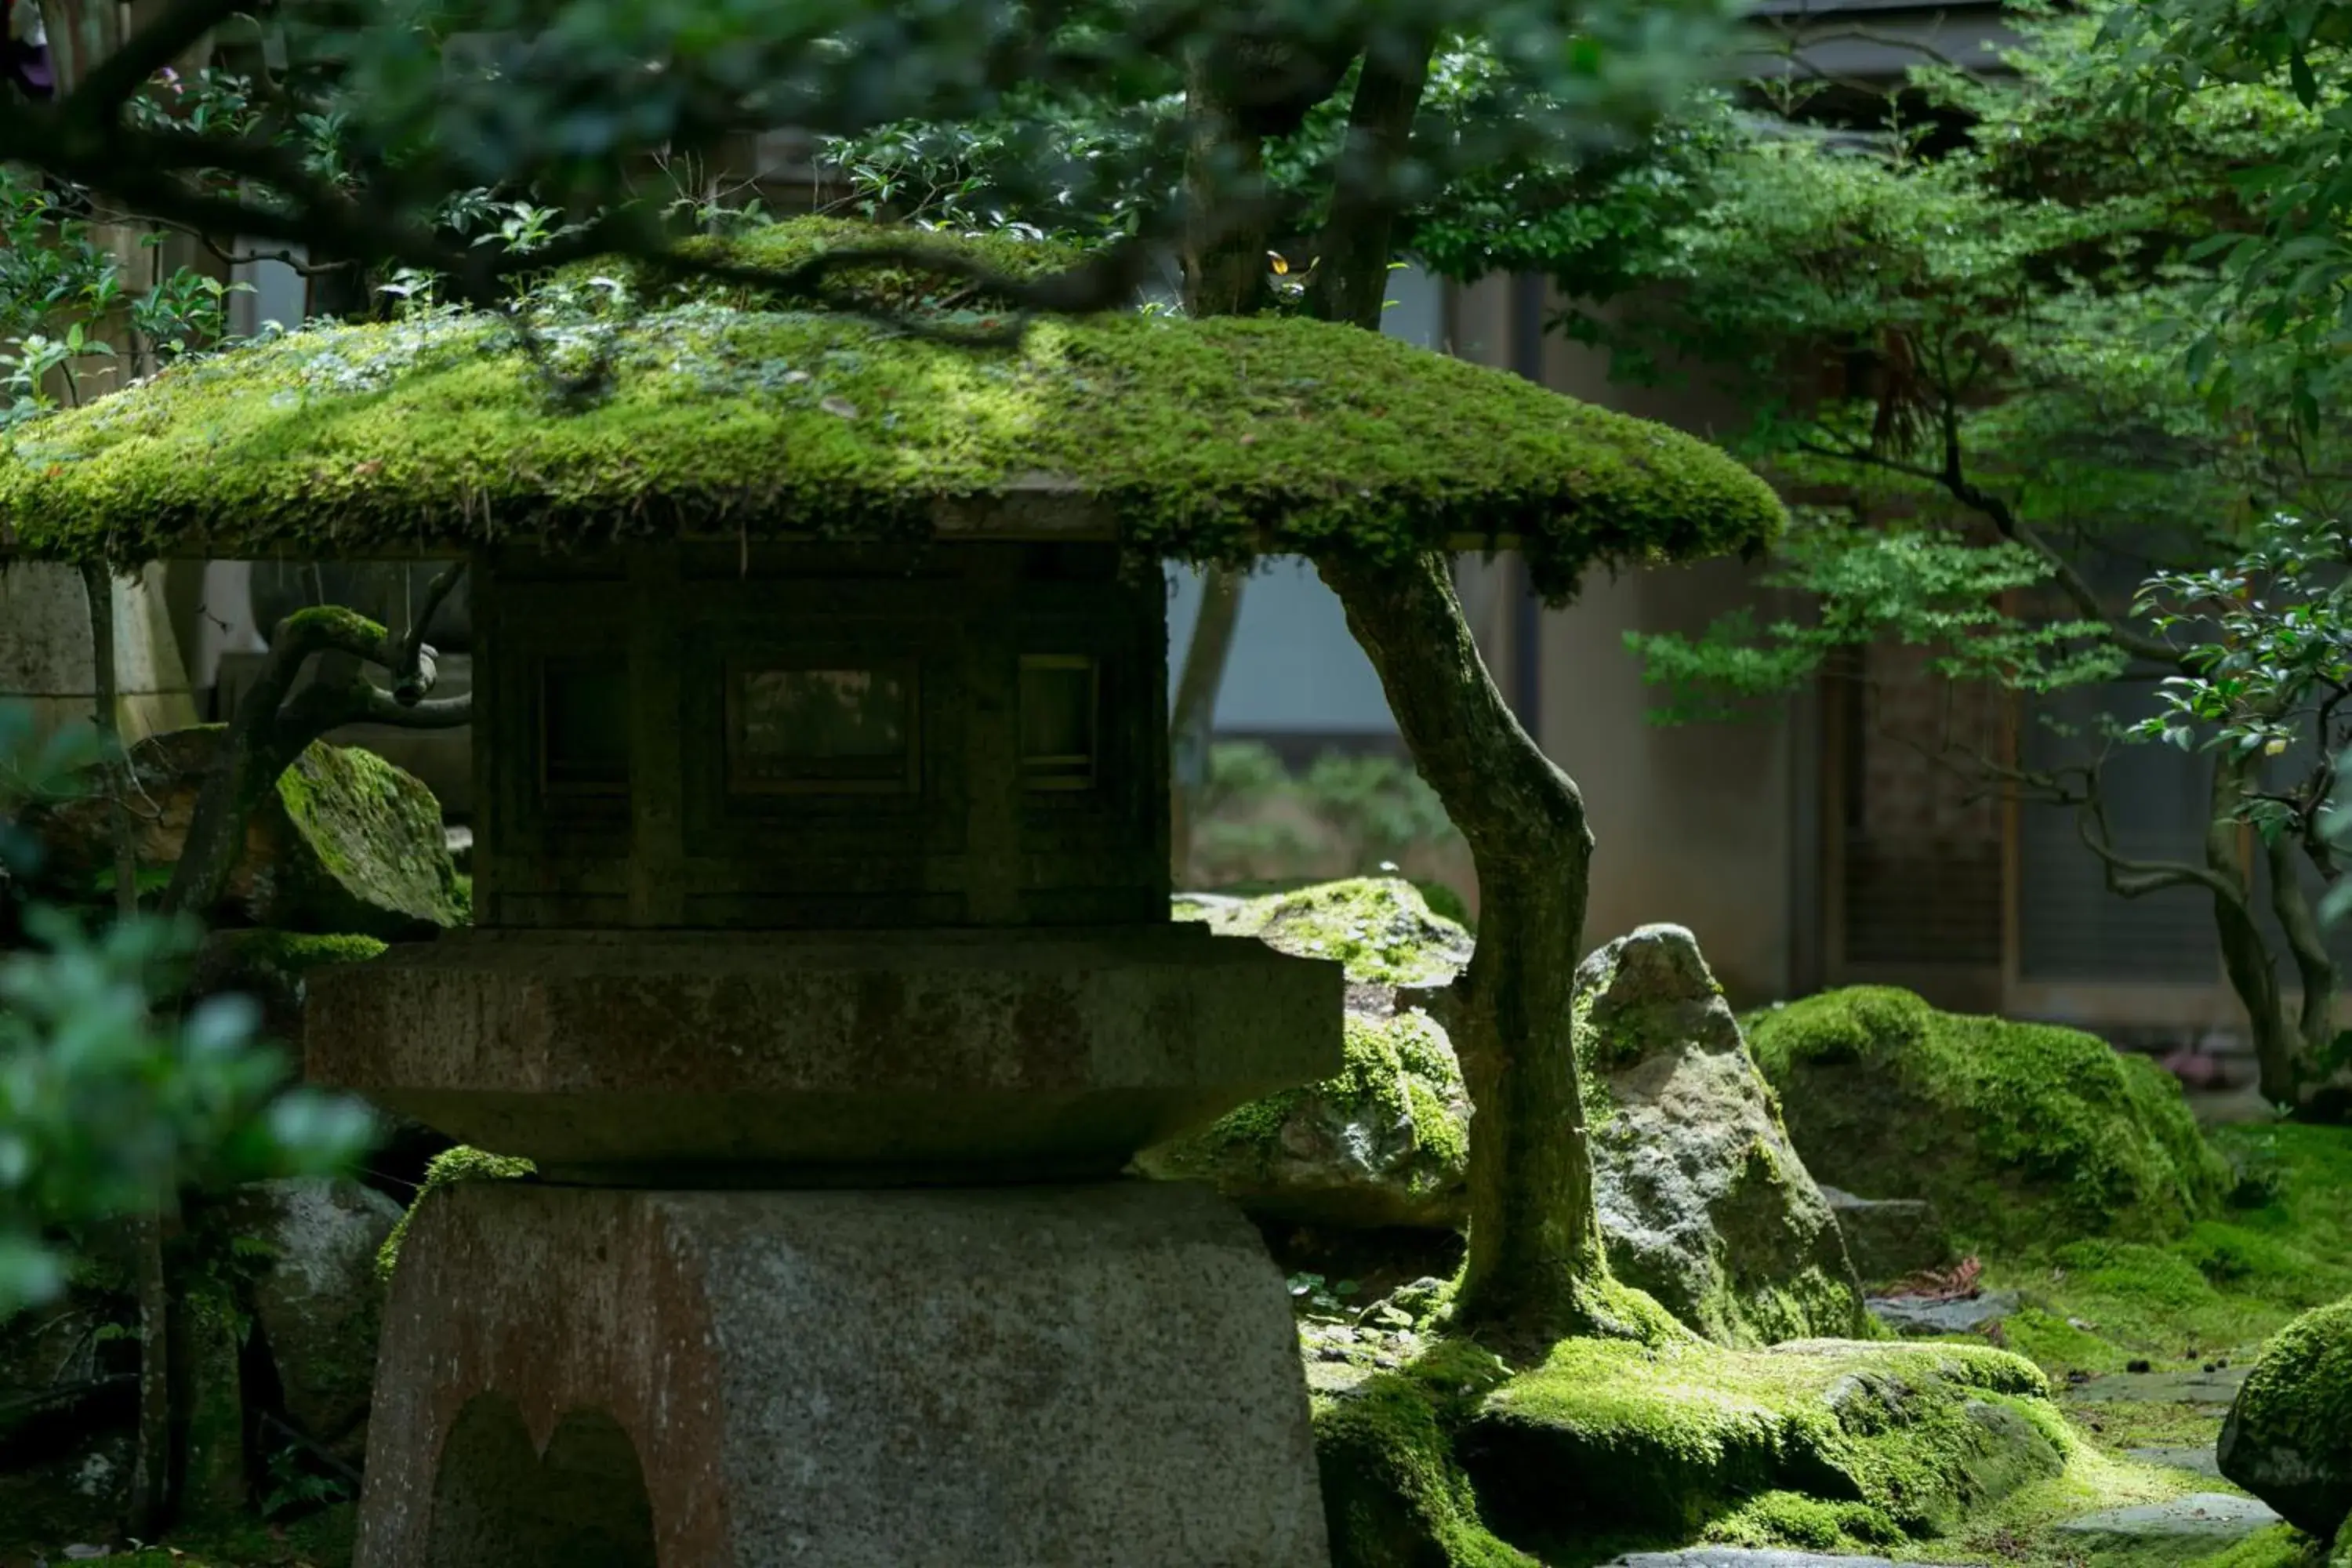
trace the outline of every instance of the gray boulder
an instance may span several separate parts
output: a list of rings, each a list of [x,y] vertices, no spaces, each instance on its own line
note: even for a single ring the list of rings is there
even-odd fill
[[[1993,1291],[1956,1298],[1907,1295],[1870,1299],[1867,1309],[1882,1323],[1905,1337],[1935,1337],[1957,1334],[1978,1333],[2015,1315],[2021,1306],[2021,1297],[2015,1291]]]
[[[1578,971],[1575,1005],[1580,1060],[1585,1070],[1600,1210],[1612,1267],[1620,1278],[1647,1291],[1685,1322],[1722,1343],[1746,1344],[1865,1332],[1863,1295],[1831,1207],[1789,1141],[1771,1093],[1749,1056],[1738,1026],[1689,931],[1653,924],[1611,942],[1590,956]]]
[[[1952,1247],[1931,1204],[1922,1199],[1866,1199],[1824,1185],[1820,1188],[1843,1236],[1850,1258],[1865,1287],[1885,1286],[1956,1263]]]
[[[1459,1226],[1466,1217],[1468,1097],[1446,1031],[1418,1005],[1468,961],[1468,932],[1431,910],[1418,889],[1401,879],[1360,879],[1249,900],[1188,895],[1177,900],[1176,918],[1202,920],[1221,935],[1252,936],[1287,954],[1339,960],[1347,973],[1344,1067],[1332,1079],[1255,1100],[1199,1132],[1139,1154],[1136,1168],[1154,1178],[1205,1180],[1258,1217],[1349,1228]]]
[[[236,922],[311,932],[356,933],[398,941],[467,923],[469,918],[434,795],[418,780],[364,751],[313,742],[264,795],[247,826],[246,848],[224,891],[221,910]],[[142,805],[134,816],[137,863],[152,871],[179,860],[204,781],[215,764],[226,731],[217,725],[153,735],[131,749]],[[111,817],[102,793],[26,814],[26,825],[44,845],[43,881],[57,897],[88,898],[112,871]]]
[[[2335,1535],[2352,1514],[2352,1299],[2304,1315],[2274,1337],[2242,1385],[2223,1424],[2216,1451],[2220,1468],[2226,1478],[2269,1504],[2294,1526],[2325,1541]]]
[[[289,1418],[308,1436],[336,1453],[354,1458],[363,1449],[363,1430],[373,1379],[383,1291],[375,1272],[376,1255],[402,1216],[401,1208],[387,1196],[352,1182],[306,1178],[253,1184],[232,1194],[226,1221],[233,1234],[260,1243],[269,1255],[251,1291],[256,1326],[275,1369]]]

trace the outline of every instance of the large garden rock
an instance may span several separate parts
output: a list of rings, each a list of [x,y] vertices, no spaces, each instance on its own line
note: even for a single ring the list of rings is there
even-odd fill
[[[245,850],[227,884],[219,910],[232,921],[310,932],[361,933],[394,941],[465,923],[468,917],[435,799],[420,782],[365,751],[315,742],[278,779],[247,824]],[[162,874],[179,859],[201,786],[218,756],[226,731],[209,725],[154,736],[132,748],[141,806],[133,815],[137,862],[144,872]],[[44,844],[44,882],[66,896],[89,897],[112,872],[111,811],[102,795],[27,814],[26,825]]]
[[[2306,1314],[2280,1332],[2271,1342],[2231,1405],[2216,1452],[2222,1475],[2276,1509],[2290,1523],[2326,1541],[2352,1517],[2352,1300]]]
[[[1580,1052],[1592,1087],[1596,1192],[1613,1265],[1694,1328],[1733,1343],[1864,1331],[1862,1298],[1825,1203],[1780,1128],[1766,1088],[1688,932],[1657,926],[1602,949],[1580,973]],[[1253,900],[1180,899],[1177,915],[1205,920],[1223,934],[1256,936],[1287,953],[1340,959],[1349,977],[1348,1069],[1332,1080],[1253,1102],[1192,1137],[1145,1152],[1138,1166],[1155,1177],[1207,1179],[1260,1217],[1345,1226],[1460,1226],[1465,1220],[1469,1104],[1437,999],[1474,951],[1468,931],[1432,911],[1417,889],[1400,879],[1362,879]]]
[[[1202,919],[1222,934],[1255,936],[1286,954],[1339,959],[1349,977],[1343,1071],[1334,1079],[1254,1101],[1192,1136],[1143,1152],[1137,1166],[1155,1178],[1207,1180],[1260,1217],[1352,1227],[1458,1226],[1464,1218],[1469,1104],[1456,1059],[1443,1028],[1413,1002],[1417,989],[1444,984],[1469,957],[1469,935],[1433,911],[1410,882],[1381,879],[1336,883],[1255,900],[1187,899],[1178,903],[1178,917]]]
[[[402,1218],[401,1206],[382,1194],[350,1181],[300,1178],[254,1184],[239,1189],[228,1199],[224,1221],[234,1236],[255,1242],[265,1260],[251,1289],[256,1326],[276,1373],[287,1415],[305,1435],[332,1450],[355,1456],[369,1405],[382,1317],[383,1292],[376,1271],[377,1255]]]
[[[1864,1198],[1825,1185],[1820,1188],[1844,1237],[1848,1255],[1864,1288],[1884,1286],[1952,1266],[1957,1260],[1933,1205],[1922,1200]]]
[[[1680,1319],[1719,1342],[1743,1344],[1866,1332],[1862,1292],[1832,1210],[1780,1125],[1769,1091],[1748,1055],[1738,1026],[1689,931],[1654,924],[1612,942],[1588,957],[1578,972],[1575,1005],[1579,1057],[1585,1072],[1600,1209],[1612,1268],[1621,1279],[1644,1289]]]
[[[2147,1241],[2170,1237],[2221,1204],[2230,1180],[2224,1165],[2201,1137],[2177,1081],[2147,1059],[2120,1055],[2095,1037],[2064,1027],[1939,1013],[1907,991],[1861,986],[1772,1008],[1748,1020],[1755,1058],[1778,1093],[1790,1135],[1818,1179],[1874,1198],[1927,1200],[1957,1242],[1994,1253],[2024,1251],[2090,1235]]]
[[[1508,1540],[1592,1539],[1632,1531],[1681,1538],[1785,1537],[1819,1524],[1825,1543],[1885,1544],[1938,1534],[2024,1486],[2063,1471],[2073,1442],[2037,1369],[1990,1347],[1798,1342],[1762,1351],[1731,1351],[1699,1342],[1652,1346],[1620,1341],[1567,1340],[1540,1366],[1512,1378],[1486,1396],[1456,1446],[1486,1521]]]

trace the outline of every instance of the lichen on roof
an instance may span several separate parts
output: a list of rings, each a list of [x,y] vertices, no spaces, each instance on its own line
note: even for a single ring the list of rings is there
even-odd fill
[[[1140,553],[1236,562],[1262,552],[1345,552],[1378,559],[1488,541],[1521,548],[1543,593],[1565,598],[1588,569],[1749,551],[1769,541],[1783,515],[1772,491],[1725,454],[1672,429],[1585,405],[1511,376],[1350,328],[1295,319],[1170,320],[1132,313],[1038,321],[1014,348],[937,342],[869,318],[654,289],[629,309],[540,309],[534,357],[501,320],[443,310],[389,322],[306,330],[169,369],[117,395],[17,426],[0,462],[0,551],[49,559],[428,554],[521,538],[557,547],[658,538],[924,537],[952,514],[982,530],[1052,510],[1061,529],[1115,538]],[[738,256],[790,260],[808,231],[739,243]],[[560,383],[593,372],[593,395],[562,397]]]

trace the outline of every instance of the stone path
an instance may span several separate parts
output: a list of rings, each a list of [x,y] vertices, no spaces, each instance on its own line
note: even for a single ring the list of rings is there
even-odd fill
[[[2146,1463],[2190,1471],[2214,1479],[2221,1479],[2217,1456],[2211,1444],[2200,1447],[2143,1447],[2127,1450],[2126,1457]]]
[[[1619,1558],[1611,1568],[1897,1568],[1890,1560],[1874,1557],[1815,1553],[1791,1550],[1727,1547],[1698,1547],[1671,1552],[1634,1553]],[[1907,1568],[1922,1568],[1917,1563]]]
[[[2057,1531],[2072,1535],[2145,1542],[2168,1539],[2208,1542],[2233,1541],[2284,1521],[2276,1512],[2256,1499],[2231,1494],[2200,1493],[2168,1501],[2109,1510],[2058,1524]]]
[[[2065,1396],[2083,1402],[2121,1401],[2202,1405],[2225,1409],[2233,1402],[2252,1366],[2220,1368],[2211,1372],[2200,1371],[2106,1374],[2065,1389]]]
[[[1867,1308],[1879,1321],[1904,1336],[1931,1336],[1970,1333],[2014,1315],[2020,1310],[2021,1297],[2016,1291],[1989,1291],[1963,1299],[1943,1300],[1914,1296],[1870,1298]]]

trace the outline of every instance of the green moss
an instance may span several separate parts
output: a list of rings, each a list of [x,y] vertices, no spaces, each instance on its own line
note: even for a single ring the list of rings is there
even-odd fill
[[[2222,1413],[2211,1405],[2180,1402],[2140,1400],[2070,1401],[2064,1407],[2068,1419],[2091,1442],[2110,1452],[2125,1452],[2133,1448],[2211,1447],[2218,1434]]]
[[[1884,1510],[1862,1502],[1826,1500],[1793,1492],[1775,1490],[1752,1499],[1715,1521],[1706,1531],[1709,1542],[1754,1548],[1790,1547],[1819,1552],[1865,1554],[1904,1542],[1904,1532]]]
[[[224,963],[235,971],[281,980],[298,979],[313,969],[332,964],[367,962],[382,955],[387,945],[378,938],[356,934],[316,934],[266,928],[220,931],[213,939]]]
[[[612,282],[623,285],[629,295],[656,299],[689,297],[744,309],[786,309],[841,305],[878,311],[961,311],[981,315],[1003,310],[1009,301],[950,274],[906,263],[863,263],[827,270],[822,287],[788,288],[774,281],[660,276],[631,259],[608,258],[567,267],[554,279],[558,288],[604,291]],[[1066,269],[1083,259],[1084,252],[1072,246],[1003,231],[961,234],[902,229],[884,231],[866,222],[811,216],[732,237],[698,237],[682,243],[680,251],[698,261],[776,274],[798,267],[824,252],[869,247],[881,238],[940,254],[957,263],[977,263],[1005,278],[1024,280]]]
[[[1536,1568],[1536,1561],[1496,1538],[1481,1521],[1476,1497],[1453,1454],[1454,1432],[1504,1373],[1495,1358],[1472,1346],[1449,1342],[1434,1347],[1402,1372],[1376,1376],[1349,1395],[1319,1405],[1315,1415],[1316,1447],[1334,1568]]]
[[[1200,1132],[1146,1152],[1137,1163],[1146,1173],[1163,1179],[1209,1180],[1241,1203],[1263,1213],[1349,1215],[1366,1223],[1419,1223],[1422,1209],[1444,1213],[1465,1177],[1468,1155],[1467,1119],[1460,1073],[1443,1035],[1423,1014],[1410,1010],[1385,1016],[1349,1013],[1343,1019],[1343,1070],[1311,1087],[1282,1090],[1239,1107]],[[1328,1158],[1302,1154],[1291,1147],[1295,1137],[1305,1150],[1327,1150]]]
[[[414,1199],[379,1250],[376,1260],[377,1278],[388,1283],[392,1279],[409,1226],[423,1203],[438,1188],[464,1181],[535,1179],[536,1167],[529,1159],[498,1155],[463,1145],[443,1152],[428,1163],[425,1179]]]
[[[153,1547],[120,1560],[139,1568],[347,1568],[352,1557],[356,1506],[344,1502],[286,1522],[264,1522],[258,1520],[226,1521],[215,1525],[173,1531],[167,1546]]]
[[[2147,1060],[2121,1056],[2093,1036],[2060,1027],[1938,1013],[1907,991],[1866,986],[1832,993],[1764,1012],[1748,1021],[1755,1057],[1779,1093],[1792,1139],[1819,1179],[1869,1197],[1930,1199],[1958,1238],[1992,1253],[2028,1257],[2067,1238],[2106,1234],[2140,1241],[2172,1238],[2220,1207],[2230,1179],[2225,1166],[2199,1133],[2176,1082]]]
[[[2011,1344],[2053,1373],[2115,1373],[2138,1358],[2162,1365],[2251,1355],[2298,1314],[2352,1295],[2352,1129],[2280,1124],[2221,1129],[2212,1141],[2235,1166],[2263,1168],[2262,1206],[2231,1208],[2223,1217],[2198,1221],[2185,1235],[2166,1242],[2079,1241],[2032,1257],[1990,1260],[1989,1281],[2024,1293],[2028,1309],[2005,1325]]]
[[[539,341],[559,369],[602,377],[599,396],[562,402],[501,323],[446,313],[303,331],[171,369],[112,396],[16,427],[0,474],[0,530],[19,554],[67,560],[449,550],[506,536],[582,545],[615,538],[927,535],[940,505],[1042,489],[1061,508],[1080,500],[1108,533],[1149,554],[1234,561],[1276,550],[1386,561],[1470,538],[1514,540],[1547,595],[1568,595],[1589,567],[1698,557],[1751,548],[1771,538],[1784,515],[1770,489],[1727,456],[1672,429],[1579,404],[1518,378],[1351,328],[1298,319],[1164,320],[1129,314],[1037,323],[1017,349],[982,351],[912,337],[844,315],[744,310],[697,300],[625,318],[543,321]]]
[[[1896,1549],[1891,1554],[1901,1560],[1996,1564],[2012,1568],[2182,1568],[2183,1542],[2158,1538],[2137,1544],[2095,1538],[2095,1543],[2058,1528],[2068,1521],[2106,1510],[2173,1500],[2212,1487],[2204,1478],[2106,1455],[2089,1446],[2077,1446],[2063,1473],[2030,1483],[2000,1500],[1973,1510],[1948,1536]],[[2194,1543],[2185,1543],[2191,1556],[2203,1555]]]
[[[1363,878],[1313,885],[1247,900],[1235,906],[1180,908],[1178,914],[1204,919],[1222,935],[1256,937],[1286,954],[1340,961],[1350,982],[1368,984],[1423,986],[1444,983],[1468,959],[1472,944],[1467,930],[1433,911],[1416,885],[1399,878]]]
[[[2294,1496],[2266,1495],[2265,1500],[2303,1528],[2332,1537],[2352,1503],[2352,1299],[2296,1318],[2273,1339],[2249,1376],[2231,1414],[2239,1442],[2249,1453],[2283,1452],[2294,1454],[2308,1479]]]
[[[1772,1492],[1793,1492],[1831,1504],[1859,1504],[1911,1536],[1935,1535],[1954,1527],[1970,1509],[2064,1469],[2075,1445],[2063,1420],[2044,1401],[2042,1375],[2023,1360],[1989,1347],[1808,1342],[1768,1352],[1734,1352],[1695,1341],[1660,1347],[1574,1339],[1492,1395],[1463,1441],[1465,1460],[1500,1528],[1594,1530],[1636,1526],[1685,1534],[1699,1531]],[[1769,1511],[1742,1514],[1734,1531],[1762,1529]]]
[[[404,926],[451,928],[465,922],[454,864],[447,855],[439,804],[421,782],[367,750],[313,742],[278,776],[274,788],[288,822],[317,861],[309,876],[292,875],[277,898],[287,911],[336,929],[365,928],[391,935],[405,934]]]
[[[1437,1164],[1444,1169],[1466,1172],[1469,1153],[1467,1121],[1421,1079],[1408,1079],[1406,1088],[1415,1130],[1422,1146]]]

